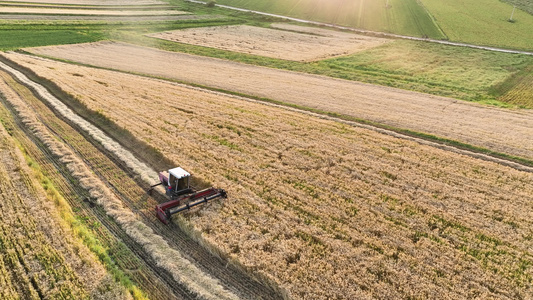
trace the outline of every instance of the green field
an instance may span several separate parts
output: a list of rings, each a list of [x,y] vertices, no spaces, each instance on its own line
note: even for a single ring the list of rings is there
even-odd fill
[[[491,87],[498,85],[514,75],[527,66],[533,64],[533,57],[471,49],[451,46],[446,46],[423,42],[404,41],[400,40],[372,49],[352,55],[319,62],[318,65],[326,66],[331,70],[336,70],[337,76],[349,79],[360,80],[412,90],[473,101],[492,102],[498,98],[490,94]],[[533,107],[533,99],[528,101],[527,106]]]
[[[28,47],[52,45],[63,44],[68,44],[84,42],[94,42],[102,39],[102,35],[98,32],[90,31],[66,30],[38,30],[16,30],[2,31],[0,41],[0,50],[12,50],[23,47]]]
[[[533,16],[517,8],[513,17],[514,22],[508,22],[513,9],[512,5],[495,0],[449,0],[445,1],[435,0],[420,0],[435,18],[440,26],[451,41],[457,41],[475,44],[533,51]]]
[[[322,22],[369,30],[419,37],[427,37],[435,39],[447,39],[454,41],[522,50],[533,51],[533,2],[529,0],[507,0],[508,4],[497,0],[452,0],[448,1],[432,0],[388,0],[390,6],[386,7],[387,0],[370,1],[366,0],[335,0],[331,1],[317,0],[279,0],[269,1],[247,0],[218,0],[217,3],[238,7]],[[513,16],[514,22],[509,22],[513,8],[512,4],[516,4],[517,8]]]
[[[533,14],[533,1],[531,0],[502,0],[512,5],[516,5],[516,7],[521,9],[530,14]]]
[[[415,0],[299,0],[275,0],[269,1],[247,0],[218,0],[217,3],[254,10],[328,23],[375,31],[422,37],[428,37],[436,39],[445,39],[446,37],[437,26],[424,8]]]

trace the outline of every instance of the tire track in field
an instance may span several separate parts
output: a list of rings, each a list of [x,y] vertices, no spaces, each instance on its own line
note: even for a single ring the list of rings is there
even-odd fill
[[[177,251],[171,248],[169,244],[136,216],[132,211],[124,207],[121,201],[110,191],[106,188],[68,147],[58,143],[46,129],[29,110],[25,109],[21,103],[13,105],[25,124],[29,126],[36,135],[60,160],[80,182],[81,186],[88,190],[91,197],[96,198],[99,204],[105,209],[107,214],[113,217],[133,239],[143,246],[144,250],[148,252],[158,265],[170,272],[176,281],[181,283],[198,296],[207,299],[237,299],[237,296],[222,287],[219,281],[207,275],[186,259]],[[150,170],[146,165],[139,161],[130,153],[108,137],[101,131],[88,122],[78,116],[40,85],[31,81],[20,72],[0,62],[0,67],[17,78],[21,82],[29,86],[66,118],[80,126],[110,151],[115,153],[119,157],[131,168],[140,174],[142,180],[147,181],[157,177],[144,170]]]

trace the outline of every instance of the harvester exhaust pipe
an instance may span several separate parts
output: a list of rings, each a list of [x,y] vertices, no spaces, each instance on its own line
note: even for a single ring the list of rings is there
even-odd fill
[[[160,183],[152,185],[150,187],[147,191],[148,194],[151,195],[151,193],[155,187],[156,187],[163,184],[163,182],[160,182]]]

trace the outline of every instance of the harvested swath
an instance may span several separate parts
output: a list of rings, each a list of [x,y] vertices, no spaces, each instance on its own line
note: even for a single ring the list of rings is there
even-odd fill
[[[38,14],[71,15],[99,15],[122,16],[133,16],[140,15],[138,16],[153,15],[178,15],[187,14],[189,13],[175,10],[148,10],[144,11],[140,10],[105,10],[83,9],[67,9],[45,8],[19,7],[12,7],[0,6],[0,13],[7,14],[13,13],[22,14]]]
[[[163,238],[155,234],[149,227],[139,220],[132,211],[124,207],[120,200],[107,188],[67,146],[53,138],[43,124],[39,122],[32,112],[14,92],[8,89],[5,93],[6,98],[14,107],[25,124],[31,128],[39,139],[65,164],[72,174],[80,181],[80,185],[89,191],[91,197],[95,198],[108,214],[116,220],[128,234],[140,244],[153,258],[159,266],[169,271],[177,282],[182,283],[189,289],[200,297],[208,299],[236,299],[237,297],[223,288],[216,279],[211,278],[186,259],[177,251],[171,248]],[[127,161],[132,155],[111,140],[107,140],[103,133],[76,115],[63,104],[46,91],[43,87],[28,80],[24,75],[0,62],[0,67],[8,71],[20,80],[33,88],[57,110],[101,142],[104,147],[113,152]]]
[[[322,30],[318,33],[311,33],[307,28],[298,26],[278,26],[274,27],[288,30],[280,30],[244,25],[228,26],[204,27],[170,31],[147,35],[149,36],[167,40],[245,53],[295,61],[311,61],[351,54],[381,45],[390,41],[386,39],[332,31]]]
[[[97,262],[97,258],[79,241],[73,238],[74,234],[64,226],[53,204],[45,197],[46,193],[32,177],[32,172],[26,164],[23,155],[8,135],[4,127],[0,126],[0,232],[0,299],[31,298],[57,298],[66,297],[79,298],[90,297],[96,299],[127,299],[128,295],[113,280]],[[5,87],[2,82],[0,86]]]
[[[303,106],[329,112],[333,112],[397,127],[427,133],[508,154],[533,159],[533,112],[528,110],[512,110],[487,107],[454,99],[324,77],[258,67],[215,59],[169,52],[119,43],[96,43],[36,48],[26,49],[33,53],[52,56],[97,66],[180,80],[211,87]]]
[[[287,288],[294,298],[472,298],[517,298],[530,296],[533,259],[531,196],[533,175],[502,166],[356,128],[253,102],[141,77],[9,54],[14,59],[54,82],[94,110],[98,111],[152,145],[200,178],[228,190],[230,198],[221,205],[215,203],[185,216],[207,241],[254,270],[263,273]]]
[[[140,291],[144,292],[149,299],[167,300],[177,299],[176,294],[185,298],[189,298],[193,295],[182,285],[174,282],[171,274],[157,267],[156,262],[115,222],[108,218],[104,210],[96,208],[94,201],[90,199],[89,193],[78,184],[78,180],[71,175],[69,171],[34,135],[31,130],[22,123],[13,109],[9,107],[3,110],[0,105],[0,117],[12,136],[19,142],[27,156],[38,164],[38,173],[48,177],[54,188],[54,203],[60,200],[59,208],[63,217],[67,223],[74,226],[78,236],[83,236],[84,243],[95,253],[122,285],[127,287],[134,298],[141,299]],[[78,156],[109,186],[120,191],[121,200],[133,211],[138,211],[136,207],[131,205],[131,200],[144,196],[145,190],[135,184],[131,185],[126,184],[134,179],[120,172],[120,168],[106,158],[105,154],[99,151],[79,132],[57,117],[51,109],[45,103],[34,96],[31,90],[16,82],[13,78],[2,72],[5,81],[25,102],[36,114],[41,122],[52,129],[52,134],[60,140],[65,140]],[[73,210],[72,214],[64,214],[65,210]],[[108,255],[100,256],[107,250]],[[106,297],[103,299],[114,299],[114,297]],[[124,191],[129,195],[124,198]],[[145,219],[146,214],[141,213]],[[15,114],[11,120],[11,114]],[[150,201],[151,197],[145,200]]]

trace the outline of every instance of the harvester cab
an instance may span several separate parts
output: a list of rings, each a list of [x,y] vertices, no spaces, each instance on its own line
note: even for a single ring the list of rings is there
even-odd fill
[[[159,173],[159,178],[161,183],[165,188],[167,196],[172,200],[176,197],[183,194],[191,193],[192,191],[190,187],[190,180],[191,174],[179,167],[168,170]]]
[[[210,200],[220,197],[225,198],[227,197],[225,190],[211,187],[197,192],[190,184],[191,174],[180,167],[176,167],[167,171],[159,172],[159,177],[160,183],[151,186],[148,192],[150,192],[157,186],[162,184],[165,188],[165,194],[169,197],[170,201],[157,205],[155,209],[157,217],[164,223],[168,224],[172,215],[209,201]]]

